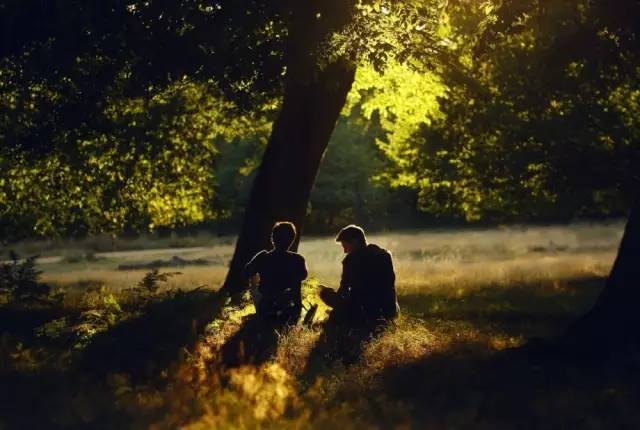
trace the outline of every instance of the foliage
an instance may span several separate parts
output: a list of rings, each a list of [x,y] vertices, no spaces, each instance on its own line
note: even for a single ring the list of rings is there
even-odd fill
[[[439,100],[446,96],[447,89],[438,75],[430,71],[418,71],[406,64],[390,62],[382,74],[371,67],[362,67],[358,69],[357,76],[347,103],[346,110],[357,109],[362,119],[380,123],[380,131],[375,138],[375,142],[389,159],[401,168],[415,158],[419,149],[411,145],[411,136],[425,124],[430,124],[436,120],[443,120],[444,116],[440,110]],[[390,178],[388,174],[390,166],[386,165],[370,170],[392,184],[398,186],[413,185],[414,181],[409,177]]]
[[[392,227],[391,217],[379,217],[382,207],[403,207],[408,220],[417,205],[427,216],[474,221],[539,220],[622,215],[637,187],[639,70],[635,3],[594,1],[461,1],[371,0],[301,4],[252,0],[224,4],[214,0],[190,0],[173,4],[141,1],[85,3],[66,1],[45,7],[32,0],[1,5],[0,26],[13,35],[0,46],[0,228],[4,240],[35,236],[111,234],[205,224],[213,227],[238,224],[283,91],[288,49],[304,49],[321,65],[342,57],[358,65],[357,77],[323,165],[311,202],[309,230],[322,231],[349,220],[377,227]],[[310,37],[291,40],[291,30],[302,24]]]
[[[423,71],[433,69],[440,63],[439,48],[442,14],[447,2],[436,0],[360,0],[355,2],[351,20],[340,29],[329,36],[329,41],[321,46],[325,50],[320,59],[326,61],[327,57],[332,58],[345,57],[359,65],[369,65],[379,73],[386,71],[388,67],[406,63],[415,69]]]
[[[47,303],[51,300],[55,300],[60,298],[59,296],[51,297],[51,287],[38,281],[42,272],[36,268],[36,261],[39,256],[31,256],[21,261],[18,255],[13,250],[10,254],[10,260],[5,262],[0,263],[0,293],[8,296],[9,300],[15,303],[29,303],[38,302]]]
[[[377,229],[397,225],[406,225],[415,214],[414,193],[404,189],[392,188],[376,177],[380,172],[384,172],[390,164],[385,155],[376,144],[376,139],[384,134],[375,113],[371,118],[363,117],[358,107],[354,107],[352,113],[348,116],[344,115],[337,123],[311,196],[307,226],[307,231],[318,232],[334,232],[339,228],[356,220],[367,228]]]
[[[164,283],[170,278],[174,276],[181,275],[181,272],[171,272],[159,273],[159,269],[152,269],[146,274],[133,290],[135,292],[140,294],[144,296],[149,296],[157,293],[160,287],[160,283]]]
[[[101,287],[88,292],[83,298],[82,306],[84,309],[79,314],[56,319],[42,325],[35,330],[36,335],[50,339],[70,342],[75,350],[81,350],[87,346],[95,336],[108,330],[122,320],[126,316],[114,295],[107,292],[105,288]]]
[[[0,150],[0,163],[5,167],[0,182],[1,219],[8,236],[95,233],[191,224],[214,218],[216,214],[213,204],[217,142],[234,140],[236,136],[258,136],[265,133],[269,123],[257,117],[227,117],[227,108],[211,85],[184,85],[180,84],[167,89],[151,98],[115,98],[105,109],[100,130],[77,130],[76,146],[73,153],[55,153],[42,157],[29,157],[23,152],[12,151],[10,147]]]
[[[602,6],[597,2],[566,2],[558,0],[546,4],[544,8],[532,8],[513,19],[513,29],[482,36],[478,24],[492,18],[504,24],[483,2],[453,2],[449,10],[451,24],[448,49],[460,59],[443,71],[443,78],[448,89],[446,98],[440,99],[441,117],[434,121],[425,121],[420,132],[400,145],[391,148],[398,160],[395,178],[399,181],[407,179],[420,191],[419,205],[425,211],[464,215],[468,220],[491,219],[567,219],[573,216],[621,215],[637,187],[635,167],[640,160],[639,136],[640,124],[629,117],[639,79],[637,53],[619,43],[612,23],[597,20]],[[517,7],[511,2],[505,2],[505,9]],[[413,152],[403,151],[408,146]]]
[[[13,35],[0,49],[0,138],[7,143],[0,152],[0,180],[1,226],[8,237],[43,236],[151,229],[204,222],[234,211],[233,205],[218,207],[215,190],[217,142],[262,140],[282,92],[286,52],[292,49],[288,33],[294,28],[312,29],[309,38],[296,36],[295,43],[322,62],[328,56],[346,57],[355,62],[369,62],[380,70],[389,56],[406,59],[413,43],[422,38],[430,38],[439,9],[430,2],[330,2],[311,6],[253,0],[228,4],[207,0],[195,0],[171,5],[138,1],[77,4],[67,1],[43,8],[37,0],[4,5],[0,25]],[[358,45],[343,43],[354,38],[348,35],[358,35]]]
[[[96,335],[106,332],[122,321],[135,316],[155,299],[168,298],[171,294],[161,298],[158,293],[161,283],[165,282],[170,278],[180,274],[180,272],[159,273],[158,268],[147,272],[143,278],[134,288],[126,289],[125,293],[130,294],[135,306],[131,309],[123,309],[117,297],[103,286],[92,288],[83,295],[78,306],[81,310],[78,314],[74,314],[53,320],[35,329],[36,335],[52,339],[65,340],[72,343],[74,349],[81,350],[87,347]]]
[[[216,176],[215,183],[214,205],[219,220],[229,222],[237,222],[244,213],[244,209],[249,197],[251,184],[257,173],[261,157],[266,146],[268,137],[266,133],[245,137],[226,142],[219,142],[219,153],[214,168]]]
[[[92,337],[99,333],[104,332],[120,321],[123,316],[122,310],[117,300],[112,294],[108,294],[103,291],[98,291],[99,297],[94,299],[89,305],[89,309],[81,313],[79,318],[71,328],[72,331],[76,338],[75,348],[83,348],[90,341]]]
[[[12,34],[0,48],[0,139],[4,142],[0,151],[0,201],[3,236],[11,237],[116,232],[196,223],[215,218],[213,182],[216,142],[264,133],[270,121],[263,116],[236,112],[244,94],[256,101],[260,85],[274,90],[273,76],[280,78],[278,47],[282,42],[277,9],[256,1],[255,14],[247,15],[243,7],[220,6],[217,2],[201,1],[162,6],[145,2],[91,2],[80,5],[75,2],[64,2],[44,8],[38,1],[4,4],[0,26]],[[252,112],[273,110],[273,96],[264,96]],[[232,38],[222,21],[233,21],[241,17],[244,23]],[[247,91],[247,81],[261,75],[261,83]],[[237,95],[231,101],[225,94]],[[47,59],[46,67],[39,62]],[[251,59],[242,63],[238,58]]]

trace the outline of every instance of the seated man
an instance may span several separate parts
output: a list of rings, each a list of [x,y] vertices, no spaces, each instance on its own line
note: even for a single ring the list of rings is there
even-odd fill
[[[395,289],[395,275],[391,255],[385,250],[373,244],[368,244],[363,230],[359,226],[351,225],[342,229],[336,238],[336,242],[341,242],[346,255],[343,261],[342,277],[338,291],[322,286],[320,292],[320,297],[332,310],[327,321],[324,325],[322,334],[310,354],[302,379],[310,380],[329,362],[339,360],[345,365],[351,365],[361,358],[365,345],[373,338],[379,335],[388,322],[396,318],[398,314],[398,308]]]
[[[258,289],[261,295],[257,308],[257,314],[264,321],[280,326],[295,324],[299,319],[302,307],[301,294],[301,283],[307,276],[307,270],[304,258],[300,255],[288,250],[295,238],[296,232],[294,224],[287,222],[277,222],[272,229],[272,238],[273,249],[268,251],[264,250],[255,255],[245,267],[245,275],[250,278],[257,274],[260,278]]]
[[[376,325],[396,318],[399,310],[397,302],[395,287],[395,275],[391,256],[389,252],[373,244],[368,244],[363,229],[354,225],[349,225],[341,230],[336,238],[336,242],[340,242],[346,255],[342,262],[343,268],[340,286],[337,292],[324,286],[320,292],[320,296],[327,305],[333,308],[330,320],[345,322],[354,325]]]

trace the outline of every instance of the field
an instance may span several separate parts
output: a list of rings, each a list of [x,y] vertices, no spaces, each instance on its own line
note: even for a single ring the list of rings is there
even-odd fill
[[[360,333],[323,332],[321,321],[269,337],[253,324],[251,300],[224,301],[214,292],[225,276],[225,266],[233,249],[231,240],[203,235],[179,243],[152,239],[111,243],[112,253],[90,241],[49,244],[26,243],[16,248],[20,253],[41,252],[42,281],[65,293],[54,305],[17,305],[8,302],[0,308],[2,334],[0,371],[5,387],[0,395],[0,428],[342,428],[637,428],[640,423],[638,413],[637,352],[596,364],[580,358],[580,351],[551,351],[535,346],[557,335],[592,305],[612,264],[623,227],[619,221],[606,224],[403,232],[372,235],[369,240],[391,250],[394,256],[402,317],[359,347]],[[312,276],[305,286],[305,303],[317,303],[316,284],[338,285],[342,248],[326,238],[304,238],[300,247]],[[117,266],[153,263],[168,265],[159,272],[182,272],[148,288],[137,286],[150,267],[119,271]]]

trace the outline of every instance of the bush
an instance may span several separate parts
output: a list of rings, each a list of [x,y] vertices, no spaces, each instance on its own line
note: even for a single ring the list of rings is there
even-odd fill
[[[0,263],[0,292],[10,301],[23,303],[36,302],[49,302],[53,299],[58,299],[61,297],[51,297],[51,286],[38,282],[42,272],[36,269],[36,261],[39,256],[32,256],[22,260],[19,257],[16,252],[10,251],[10,261]]]

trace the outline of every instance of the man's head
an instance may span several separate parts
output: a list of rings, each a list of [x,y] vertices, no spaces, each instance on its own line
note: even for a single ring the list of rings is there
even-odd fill
[[[293,223],[284,221],[286,222],[279,222],[275,223],[272,229],[272,233],[271,238],[273,244],[276,249],[282,250],[286,250],[290,247],[294,240],[296,236],[296,229]]]
[[[340,231],[336,237],[336,242],[340,242],[342,246],[345,253],[348,254],[367,245],[366,237],[364,231],[361,227],[354,225],[349,225],[340,230]]]

